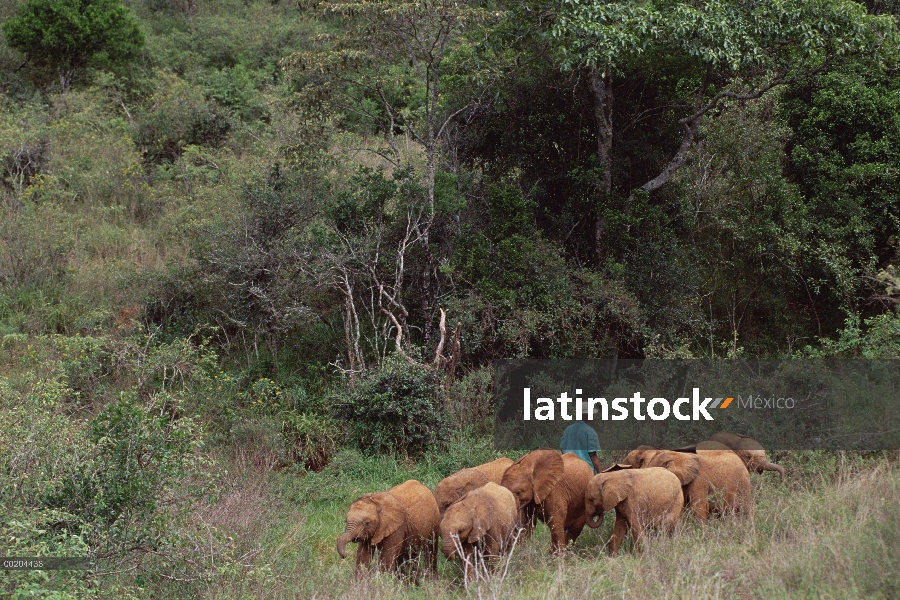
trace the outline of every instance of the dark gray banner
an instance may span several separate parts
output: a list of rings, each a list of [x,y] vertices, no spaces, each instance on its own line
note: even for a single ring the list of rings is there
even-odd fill
[[[670,360],[648,359],[644,360],[501,360],[495,364],[495,445],[498,450],[525,450],[543,447],[558,448],[564,429],[580,418],[597,432],[603,450],[627,450],[643,444],[661,448],[679,448],[707,440],[719,431],[751,436],[770,450],[895,450],[900,449],[900,360],[825,359],[787,360]]]
[[[90,557],[0,557],[0,570],[92,570],[94,567],[94,559]]]

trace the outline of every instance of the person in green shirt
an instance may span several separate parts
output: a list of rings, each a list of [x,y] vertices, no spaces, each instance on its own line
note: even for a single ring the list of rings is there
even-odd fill
[[[560,451],[564,454],[570,452],[575,454],[587,462],[592,468],[595,474],[601,471],[600,461],[596,453],[601,449],[596,431],[582,420],[578,420],[566,428],[560,443]]]

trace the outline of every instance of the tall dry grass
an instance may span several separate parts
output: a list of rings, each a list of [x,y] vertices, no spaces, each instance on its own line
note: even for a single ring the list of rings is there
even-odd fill
[[[756,513],[753,517],[714,519],[704,528],[690,517],[683,518],[673,538],[653,538],[643,552],[636,552],[628,542],[618,557],[608,557],[601,546],[611,533],[611,513],[599,531],[585,530],[564,559],[550,558],[548,532],[542,524],[532,539],[517,546],[503,580],[495,578],[464,587],[460,567],[441,559],[436,580],[376,574],[361,582],[353,581],[353,559],[339,560],[333,544],[340,531],[348,498],[357,492],[358,481],[321,478],[323,488],[312,494],[288,479],[277,479],[269,490],[272,502],[283,502],[266,531],[255,573],[206,590],[207,599],[252,598],[343,598],[365,600],[396,598],[512,598],[516,599],[677,598],[900,598],[900,468],[883,457],[835,462],[830,455],[792,465],[788,456],[789,477],[783,482],[773,475],[755,476]]]

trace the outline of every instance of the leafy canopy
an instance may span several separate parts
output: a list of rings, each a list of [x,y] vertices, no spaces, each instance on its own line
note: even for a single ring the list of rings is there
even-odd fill
[[[708,0],[693,2],[631,0],[612,2],[601,0],[559,0],[551,37],[568,42],[560,49],[562,66],[570,68],[581,64],[617,74],[632,60],[656,48],[664,48],[688,55],[721,71],[738,71],[757,68],[786,75],[800,63],[821,62],[831,56],[867,52],[875,53],[895,33],[893,16],[869,15],[861,4],[848,0],[767,0],[751,2],[737,2],[733,0]]]
[[[48,65],[58,72],[62,88],[67,88],[76,69],[91,63],[108,63],[123,62],[136,56],[144,45],[144,37],[127,8],[118,0],[29,0],[20,6],[16,16],[3,24],[3,31],[10,46],[26,54],[29,60]]]

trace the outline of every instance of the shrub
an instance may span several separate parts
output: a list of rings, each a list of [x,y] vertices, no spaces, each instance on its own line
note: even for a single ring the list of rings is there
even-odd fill
[[[282,427],[282,434],[291,461],[313,471],[319,472],[328,464],[335,453],[337,447],[334,433],[336,429],[335,424],[327,417],[293,411],[288,411],[283,414]]]
[[[44,286],[62,281],[65,276],[70,254],[75,241],[72,229],[61,207],[51,203],[38,204],[30,201],[25,203],[18,209],[0,206],[0,283],[16,288],[32,286]]]
[[[476,432],[490,435],[493,425],[493,367],[482,367],[459,378],[450,389],[448,395],[448,411],[458,428],[474,427]]]
[[[57,523],[73,521],[73,516],[60,511],[38,509],[28,511],[8,513],[0,524],[0,539],[5,540],[4,553],[10,556],[27,557],[48,556],[89,557],[89,549],[80,535],[57,527]],[[76,575],[77,571],[54,571],[0,571],[0,596],[11,598],[57,598],[62,599],[90,597],[91,580]]]
[[[42,504],[49,508],[59,508],[92,524],[101,537],[92,541],[101,544],[102,550],[111,554],[136,544],[150,548],[161,539],[163,523],[153,517],[160,507],[172,503],[180,480],[190,473],[195,462],[194,449],[199,437],[199,428],[193,420],[185,417],[175,419],[163,409],[170,398],[147,405],[137,402],[137,394],[123,394],[119,400],[108,405],[90,422],[88,435],[91,446],[70,477],[63,479],[61,485],[43,498]]]
[[[190,145],[215,147],[222,143],[231,129],[231,122],[214,101],[207,101],[201,89],[171,74],[162,74],[158,92],[153,97],[149,109],[140,117],[136,139],[144,154],[146,160],[152,163],[168,162],[173,163],[180,157],[184,147]]]
[[[367,376],[355,387],[348,389],[346,400],[335,406],[335,417],[346,421],[351,438],[361,450],[371,453],[387,453],[418,454],[441,443],[444,439],[447,431],[446,420],[442,408],[443,393],[439,374],[426,368],[412,365],[399,359],[392,359],[384,362],[380,370]]]

